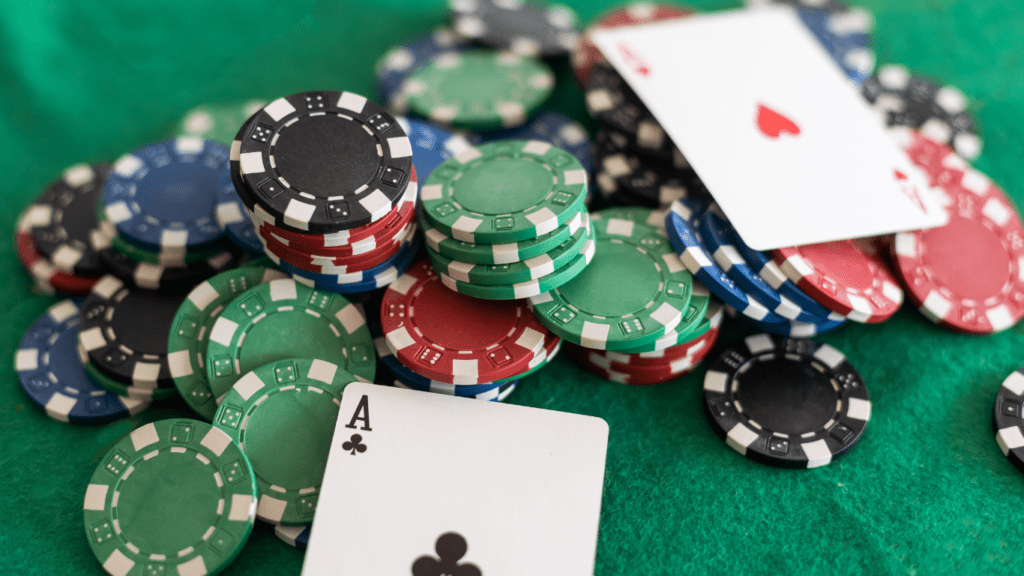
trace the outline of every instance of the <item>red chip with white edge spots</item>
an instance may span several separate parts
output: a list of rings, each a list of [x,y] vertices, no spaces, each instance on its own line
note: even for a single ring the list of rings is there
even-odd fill
[[[772,250],[772,257],[788,278],[823,306],[854,321],[864,323],[880,323],[891,317],[903,303],[903,293],[881,255],[870,253],[853,240],[843,240]]]
[[[437,381],[460,385],[476,384],[506,379],[526,371],[536,356],[543,353],[548,330],[539,322],[523,300],[482,300],[463,295],[446,288],[438,277],[429,258],[415,263],[408,272],[389,285],[383,297],[381,318],[386,344],[400,362],[418,374]]]
[[[907,132],[903,143],[908,156],[924,170],[941,196],[951,219],[945,226],[896,234],[893,249],[897,272],[907,290],[910,299],[927,318],[947,328],[973,334],[987,334],[1007,329],[1024,317],[1024,226],[1007,196],[984,175],[973,169],[949,148],[915,132]]]

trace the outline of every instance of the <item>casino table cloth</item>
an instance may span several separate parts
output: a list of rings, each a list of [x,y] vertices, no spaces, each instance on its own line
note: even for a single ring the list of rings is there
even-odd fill
[[[602,417],[611,427],[596,574],[1016,574],[1024,548],[1024,478],[1002,455],[991,432],[992,403],[1003,378],[1024,364],[1024,323],[993,336],[973,337],[942,330],[908,306],[882,325],[849,325],[816,339],[839,348],[859,370],[870,391],[874,412],[860,445],[838,462],[812,470],[773,469],[743,458],[717,438],[702,414],[702,369],[668,385],[635,389],[596,379],[563,357],[521,382],[511,403]],[[431,1],[231,1],[223,2],[58,0],[11,4],[0,15],[0,141],[4,142],[1,227],[12,238],[17,215],[64,167],[80,161],[108,160],[167,135],[186,110],[201,103],[274,97],[322,87],[373,94],[373,62],[391,46],[445,22],[444,4]],[[875,47],[879,63],[899,63],[962,89],[979,124],[986,147],[974,165],[1002,185],[1020,208],[1024,206],[1024,48],[1024,5],[996,0],[863,0],[860,4],[875,13]],[[87,482],[104,453],[133,428],[151,421],[190,414],[183,402],[165,405],[101,427],[72,426],[53,421],[26,401],[9,360],[0,389],[0,478],[4,508],[0,530],[0,572],[15,574],[100,574],[83,530],[82,501]],[[56,299],[33,294],[10,241],[1,247],[0,341],[4,358],[12,359],[24,331]],[[246,547],[224,574],[298,574],[303,554],[280,541],[266,525],[258,523]],[[565,62],[557,66],[558,84],[549,105],[587,123],[582,97]],[[753,329],[736,321],[727,321],[713,356]],[[615,2],[603,1],[571,2],[586,24]],[[703,10],[739,8],[735,0],[693,0],[687,3]],[[680,90],[700,90],[681,79]]]

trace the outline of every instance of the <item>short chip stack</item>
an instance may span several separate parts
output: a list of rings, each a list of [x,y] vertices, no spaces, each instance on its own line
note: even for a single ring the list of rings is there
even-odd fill
[[[586,222],[587,175],[577,159],[567,152],[549,143],[535,140],[507,140],[489,143],[462,151],[438,167],[424,185],[422,195],[422,215],[429,254],[443,283],[456,292],[483,299],[508,300],[531,297],[561,286],[579,274],[594,256],[593,236]]]
[[[231,150],[231,177],[237,194],[246,206],[265,253],[296,280],[316,289],[345,293],[366,291],[384,286],[395,280],[412,263],[417,248],[414,217],[418,189],[409,138],[398,121],[379,106],[352,92],[321,91],[301,93],[278,99],[257,111],[239,130]]]

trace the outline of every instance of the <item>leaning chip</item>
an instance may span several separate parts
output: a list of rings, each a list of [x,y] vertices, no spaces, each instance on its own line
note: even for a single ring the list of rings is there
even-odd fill
[[[99,233],[95,209],[110,167],[102,164],[77,164],[66,169],[59,180],[51,184],[29,209],[28,219],[36,248],[60,270],[68,273],[89,276],[102,275],[106,271],[94,247],[94,236]]]

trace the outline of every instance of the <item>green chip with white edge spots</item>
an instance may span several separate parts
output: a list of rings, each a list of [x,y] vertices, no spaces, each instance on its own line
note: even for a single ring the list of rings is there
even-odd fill
[[[363,312],[340,294],[317,290],[290,279],[279,279],[258,285],[239,295],[226,306],[214,323],[209,336],[206,355],[206,373],[214,399],[221,399],[241,376],[267,363],[282,359],[297,357],[317,358],[330,362],[369,381],[373,381],[376,369],[376,355]]]
[[[711,329],[720,325],[723,315],[722,307],[713,301],[707,288],[702,285],[698,280],[694,278],[693,285],[693,295],[690,302],[689,310],[683,320],[675,328],[666,331],[664,335],[657,340],[632,348],[617,351],[628,354],[656,352],[684,344],[702,336]]]
[[[426,221],[446,235],[464,242],[498,244],[535,238],[554,231],[584,209],[587,189],[587,172],[573,155],[549,143],[536,140],[502,140],[463,150],[436,168],[421,189],[422,213]]]
[[[506,264],[523,261],[551,251],[576,234],[583,224],[584,210],[577,213],[565,224],[548,233],[532,239],[500,244],[477,244],[453,239],[430,225],[424,217],[420,219],[424,232],[424,238],[428,247],[435,252],[451,259],[473,264]]]
[[[654,227],[624,219],[592,219],[596,237],[596,254],[590,265],[571,281],[556,289],[531,298],[534,314],[545,327],[568,341],[585,347],[606,350],[633,349],[655,341],[680,324],[688,313],[693,293],[693,278],[675,253],[664,234]]]
[[[92,476],[86,489],[83,506],[84,528],[90,547],[106,572],[115,575],[195,575],[216,574],[232,562],[244,546],[255,523],[256,485],[252,467],[238,445],[224,432],[206,423],[188,419],[168,419],[140,426],[121,438],[106,454]]]
[[[217,409],[217,403],[208,383],[205,367],[205,355],[210,331],[220,311],[237,296],[255,286],[276,279],[287,278],[286,274],[278,270],[266,267],[243,267],[221,273],[198,285],[188,294],[174,317],[168,339],[168,362],[175,387],[188,405],[205,419],[212,420]]]
[[[221,142],[230,145],[244,123],[254,114],[265,106],[267,102],[260,100],[250,100],[242,102],[230,102],[203,104],[188,111],[179,123],[175,130],[174,136],[193,136]]]
[[[490,265],[471,264],[451,259],[439,254],[428,248],[427,252],[436,270],[458,281],[487,286],[503,286],[540,279],[561,269],[582,253],[587,240],[593,236],[589,222],[589,218],[585,218],[585,225],[566,241],[549,252],[523,261],[506,264]]]
[[[308,358],[288,358],[265,364],[242,376],[223,398],[214,418],[213,423],[239,444],[252,465],[256,479],[258,495],[257,518],[274,524],[299,525],[311,523],[315,512],[343,391],[348,384],[362,379],[330,362]]]
[[[667,210],[650,208],[637,206],[620,206],[605,208],[591,213],[592,218],[597,219],[603,219],[614,218],[632,221],[649,225],[663,231],[665,230],[665,218],[667,214]]]
[[[438,123],[471,129],[493,129],[517,127],[525,123],[530,115],[551,95],[555,84],[555,76],[551,69],[541,61],[507,52],[488,50],[465,50],[441,53],[409,75],[402,83],[389,104],[401,114],[411,111]]]

